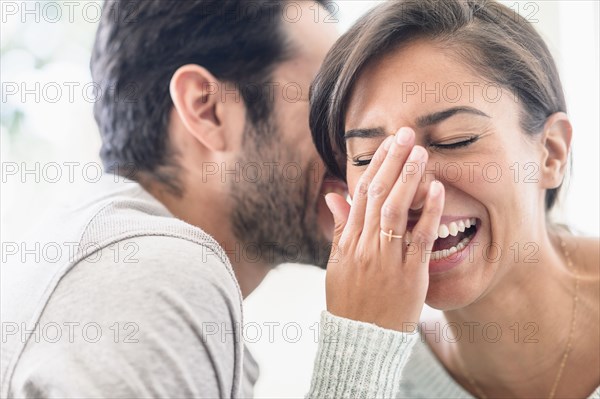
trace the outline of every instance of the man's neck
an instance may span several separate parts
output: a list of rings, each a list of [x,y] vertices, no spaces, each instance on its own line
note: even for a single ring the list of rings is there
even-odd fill
[[[223,249],[230,261],[244,299],[253,292],[264,279],[272,266],[266,263],[262,257],[256,257],[256,248],[238,239],[234,235],[228,210],[230,207],[226,198],[222,198],[223,194],[218,191],[211,191],[208,184],[202,194],[185,191],[182,196],[176,196],[156,183],[140,182],[144,189],[165,206],[173,216],[201,229],[215,239]]]

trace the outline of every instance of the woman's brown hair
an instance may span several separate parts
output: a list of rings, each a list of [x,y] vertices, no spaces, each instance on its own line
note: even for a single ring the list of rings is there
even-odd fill
[[[477,0],[422,0],[414,1],[393,0],[375,8],[365,15],[346,33],[338,40],[327,56],[321,69],[311,88],[310,98],[311,104],[310,123],[313,139],[320,154],[332,174],[345,180],[346,150],[344,138],[345,111],[355,82],[368,64],[376,61],[382,56],[418,39],[432,40],[457,55],[462,62],[484,78],[512,92],[521,104],[520,124],[526,134],[533,135],[540,133],[549,115],[558,112],[566,112],[565,100],[557,68],[548,48],[541,37],[527,20],[509,8],[495,1]],[[554,207],[558,194],[559,187],[546,191],[545,206],[547,211]]]

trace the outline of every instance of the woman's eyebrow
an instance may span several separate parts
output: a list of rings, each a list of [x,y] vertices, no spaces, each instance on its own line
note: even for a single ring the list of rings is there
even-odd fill
[[[416,126],[421,128],[437,124],[455,115],[463,113],[486,117],[486,118],[490,118],[490,116],[483,112],[475,108],[467,106],[460,106],[451,108],[419,117],[416,121]],[[346,141],[352,138],[365,138],[367,139],[384,137],[387,135],[382,127],[375,128],[364,128],[352,129],[345,132],[344,137]]]
[[[459,106],[419,117],[416,121],[416,125],[421,128],[437,124],[457,114],[464,113],[490,118],[490,116],[479,110],[475,108],[466,106]]]
[[[346,141],[352,138],[378,138],[387,136],[383,128],[379,127],[377,128],[365,128],[353,129],[346,131],[344,137]]]

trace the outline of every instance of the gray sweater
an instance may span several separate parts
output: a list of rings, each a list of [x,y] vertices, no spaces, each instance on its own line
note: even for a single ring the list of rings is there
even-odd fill
[[[39,229],[36,238],[4,253],[1,271],[1,314],[2,320],[1,397],[107,397],[116,398],[149,397],[252,397],[252,389],[258,375],[257,365],[245,348],[241,334],[243,324],[242,297],[229,260],[217,242],[202,230],[173,217],[164,206],[134,182],[107,175],[69,209],[56,214]],[[418,336],[383,329],[374,325],[348,320],[322,312],[321,331],[309,397],[393,397],[399,393],[401,371]]]

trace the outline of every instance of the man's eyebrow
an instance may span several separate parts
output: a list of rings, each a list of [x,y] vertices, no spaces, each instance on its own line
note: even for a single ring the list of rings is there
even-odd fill
[[[376,128],[365,128],[353,129],[346,131],[344,136],[346,140],[353,138],[378,138],[387,136],[384,129],[380,127]]]
[[[421,128],[437,124],[457,114],[464,113],[476,115],[485,117],[490,118],[490,116],[479,110],[475,108],[466,106],[460,106],[437,112],[419,117],[416,121],[416,125]]]

